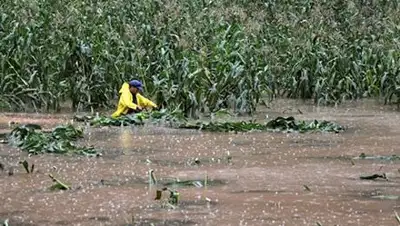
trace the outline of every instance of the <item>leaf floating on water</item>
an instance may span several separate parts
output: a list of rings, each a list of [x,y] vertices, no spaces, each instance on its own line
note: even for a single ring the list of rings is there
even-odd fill
[[[204,187],[203,186],[203,184],[199,181],[194,181],[193,184],[194,185],[198,188]]]
[[[83,138],[83,132],[81,128],[75,128],[75,127],[71,125],[66,125],[68,126],[58,126],[52,130],[51,134],[54,139],[61,140],[75,140],[79,138]]]
[[[378,178],[382,178],[388,180],[388,178],[387,178],[385,173],[381,174],[376,174],[364,176],[360,176],[360,179],[367,180],[374,180]]]
[[[285,132],[294,132],[296,131],[301,133],[313,131],[333,132],[338,133],[345,130],[344,128],[337,124],[331,122],[325,121],[319,122],[316,120],[310,123],[307,123],[303,121],[296,123],[294,117],[278,117],[275,119],[270,121],[266,124],[264,124],[253,122],[247,122],[243,121],[237,122],[199,122],[195,124],[182,124],[179,128],[194,129],[203,130],[215,132],[238,132],[261,131],[269,131],[274,132],[278,131]]]
[[[354,157],[353,159],[364,160],[380,160],[391,161],[400,160],[400,156],[396,155],[386,156],[368,156],[364,153],[361,153],[358,157]]]
[[[50,132],[36,131],[41,129],[40,125],[30,124],[26,124],[17,127],[13,129],[9,135],[10,143],[12,146],[17,147],[30,154],[51,153],[65,154],[70,153],[89,156],[98,156],[98,152],[91,147],[78,147],[71,142],[83,137],[83,132],[80,128],[76,128],[71,125],[63,126],[58,126],[51,131]]]
[[[398,223],[400,224],[400,218],[397,212],[395,211],[394,210],[395,216],[395,217]]]
[[[288,132],[292,132],[296,131],[300,132],[315,131],[338,132],[344,130],[341,126],[327,121],[320,122],[316,121],[316,120],[308,124],[303,121],[296,123],[294,117],[288,117],[286,118],[282,117],[278,117],[275,119],[270,121],[266,124],[262,124],[253,122],[220,122],[212,123],[214,122],[206,123],[197,123],[196,125],[192,125],[191,128],[193,128],[196,126],[200,129],[209,131],[222,132],[236,131],[237,132],[260,131],[269,131],[276,132],[274,131]]]
[[[384,200],[398,200],[400,198],[399,196],[391,195],[377,195],[375,196],[371,196],[371,198],[379,199]]]

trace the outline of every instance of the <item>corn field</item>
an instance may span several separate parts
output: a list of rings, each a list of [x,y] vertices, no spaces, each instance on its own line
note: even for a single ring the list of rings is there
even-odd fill
[[[70,101],[74,110],[82,110],[113,107],[118,99],[118,91],[123,82],[136,78],[142,80],[145,86],[145,95],[164,107],[179,109],[192,116],[205,112],[231,107],[240,112],[252,113],[263,99],[281,97],[311,99],[317,104],[334,104],[342,101],[370,97],[383,99],[386,103],[397,102],[400,95],[400,12],[397,0],[268,0],[262,1],[246,0],[202,0],[196,1],[174,0],[111,1],[97,0],[84,1],[28,0],[2,0],[0,4],[0,108],[15,111],[42,111],[59,110],[62,103]]]

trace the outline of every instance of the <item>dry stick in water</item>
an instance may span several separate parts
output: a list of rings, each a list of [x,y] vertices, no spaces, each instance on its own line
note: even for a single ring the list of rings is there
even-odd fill
[[[55,182],[60,185],[63,189],[68,190],[70,189],[70,187],[54,177],[52,174],[49,174],[49,177]]]
[[[303,186],[307,191],[311,191],[311,190],[307,185],[303,185]]]
[[[32,164],[31,167],[30,173],[33,173],[34,169],[34,166],[36,165]]]
[[[8,173],[9,176],[12,176],[14,173],[14,168],[12,167],[10,167]]]
[[[22,161],[18,162],[23,165],[24,168],[28,174],[30,173],[29,169],[29,165],[27,161],[25,159],[22,163]]]
[[[31,173],[33,173],[34,169],[34,164],[31,165],[31,169],[29,171],[29,164],[25,159],[22,163],[22,161],[18,162],[23,165],[24,168],[28,174]]]
[[[381,174],[376,174],[365,176],[360,176],[360,179],[367,180],[373,180],[378,178],[382,178],[388,180],[388,178],[387,178],[385,173]]]

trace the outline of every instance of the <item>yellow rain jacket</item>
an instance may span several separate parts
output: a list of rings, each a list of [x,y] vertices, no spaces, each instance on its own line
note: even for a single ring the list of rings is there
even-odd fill
[[[137,105],[133,103],[133,96],[129,89],[129,85],[126,81],[119,90],[120,98],[118,104],[117,109],[112,115],[113,118],[116,118],[122,115],[124,115],[128,112],[129,108],[136,110],[136,109],[138,105],[143,108],[150,107],[157,108],[157,105],[151,101],[140,94],[138,92],[136,95],[137,101]]]

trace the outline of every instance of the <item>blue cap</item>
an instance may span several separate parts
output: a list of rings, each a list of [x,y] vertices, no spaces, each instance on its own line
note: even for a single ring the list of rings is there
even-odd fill
[[[143,91],[143,87],[142,83],[138,80],[131,80],[128,84],[131,86],[138,88],[140,91]]]

